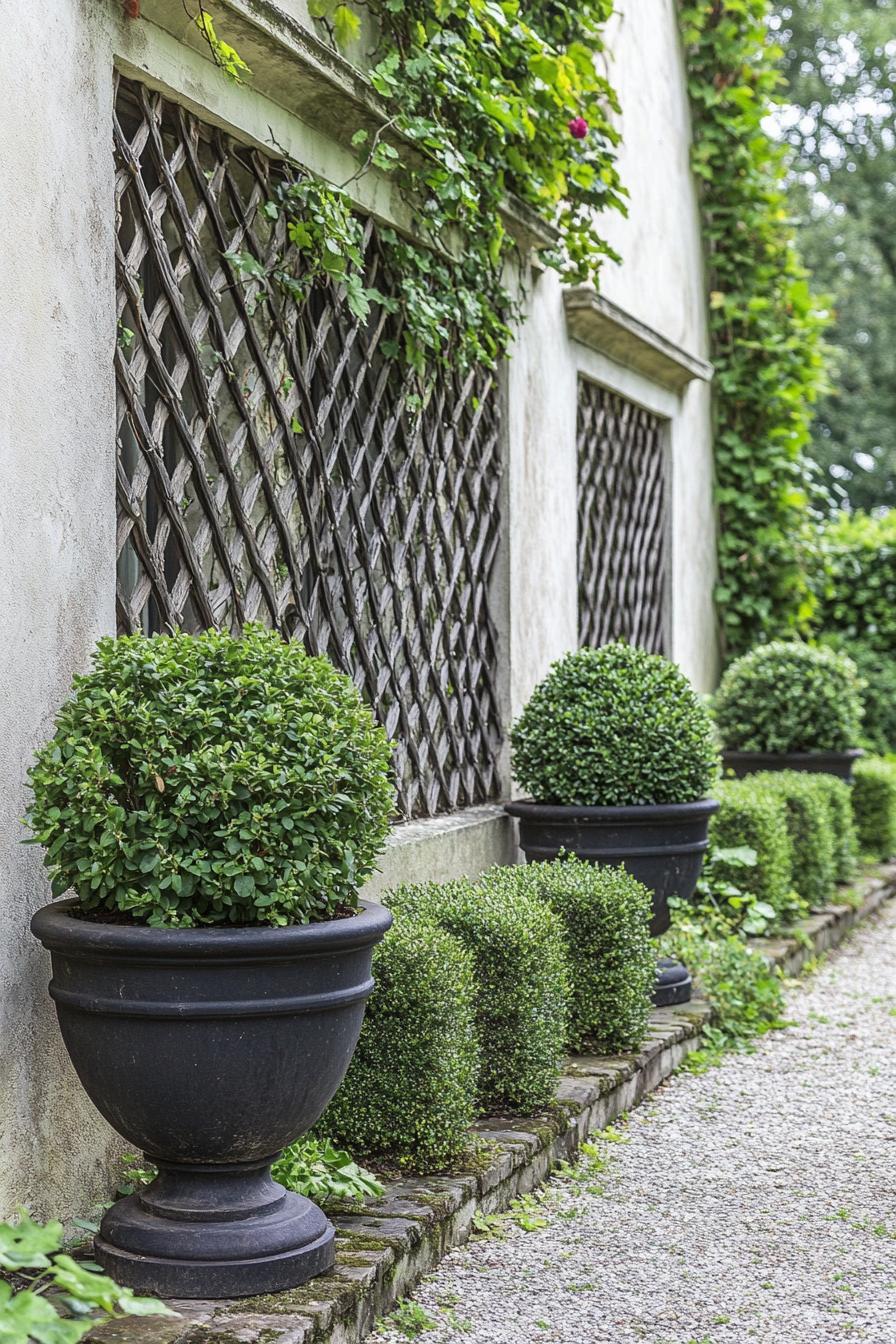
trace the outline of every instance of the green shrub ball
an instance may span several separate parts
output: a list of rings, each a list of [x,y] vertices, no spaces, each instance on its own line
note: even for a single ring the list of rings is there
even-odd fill
[[[612,806],[688,803],[705,797],[717,776],[718,752],[710,715],[682,672],[666,658],[617,642],[598,648],[583,648],[560,659],[536,689],[512,730],[512,762],[515,778],[537,803],[583,806]]]
[[[724,747],[733,751],[777,753],[804,753],[848,750],[857,746],[861,735],[862,708],[860,679],[850,658],[829,648],[814,647],[794,641],[778,641],[757,647],[730,665],[724,674],[714,700],[715,717]]]
[[[560,1074],[567,1035],[570,991],[562,923],[548,906],[526,893],[505,885],[482,886],[468,880],[443,884],[427,883],[396,888],[386,899],[399,918],[404,914],[433,921],[459,940],[472,956],[476,986],[476,1029],[482,1051],[477,1104],[480,1114],[508,1111],[528,1114],[552,1103]]]
[[[374,989],[368,1003],[359,1042],[344,1082],[316,1127],[346,1146],[354,1155],[384,1160],[401,1168],[423,1174],[451,1166],[469,1145],[469,1128],[474,1118],[479,1066],[479,1049],[476,1031],[476,985],[473,959],[457,939],[432,923],[400,914],[373,957]]]
[[[523,891],[546,903],[560,919],[564,929],[571,987],[570,1017],[567,1044],[570,1050],[610,1054],[632,1050],[641,1043],[646,1029],[656,978],[656,950],[649,932],[652,909],[651,893],[622,867],[598,866],[570,856],[551,861],[489,870],[480,880],[487,889]]]
[[[85,911],[120,911],[151,925],[294,924],[325,920],[357,904],[357,890],[370,872],[386,837],[394,801],[389,741],[349,678],[326,661],[258,626],[249,626],[240,639],[221,632],[101,640],[88,673],[76,679],[73,694],[58,713],[54,737],[40,750],[29,776],[34,797],[27,818],[43,847],[55,897],[71,888]]]

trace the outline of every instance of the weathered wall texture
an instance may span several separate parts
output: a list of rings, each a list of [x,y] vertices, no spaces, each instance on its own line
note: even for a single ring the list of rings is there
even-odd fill
[[[608,216],[602,223],[604,234],[622,258],[621,265],[607,264],[602,279],[602,293],[688,352],[706,360],[709,356],[702,244],[697,191],[689,166],[691,127],[676,0],[621,0],[607,31],[606,69],[620,96],[622,142],[618,166],[630,196],[628,217]],[[709,386],[692,382],[673,420],[673,513],[672,558],[673,655],[701,691],[714,688],[718,672],[718,649],[712,591],[715,575],[715,515],[710,486],[713,468]]]
[[[114,62],[262,144],[270,128],[298,159],[338,179],[347,176],[345,151],[254,89],[235,89],[199,53],[182,48],[177,33],[122,21],[120,0],[51,0],[42,6],[20,6],[0,48],[5,184],[0,203],[0,418],[4,488],[0,495],[0,637],[5,658],[0,709],[0,1218],[24,1201],[40,1214],[73,1215],[106,1193],[118,1142],[82,1095],[62,1050],[46,991],[48,962],[28,933],[29,914],[49,896],[37,850],[22,847],[26,765],[98,635],[114,630],[114,217],[111,119]],[[519,338],[506,379],[505,541],[496,588],[506,712],[516,713],[551,661],[577,643],[576,556],[576,382],[580,371],[642,402],[668,419],[673,468],[673,652],[701,689],[710,686],[716,667],[711,595],[713,556],[708,389],[696,383],[680,398],[567,337],[560,283],[552,272],[529,278],[530,319]],[[706,355],[701,260],[693,187],[687,168],[687,112],[672,0],[625,0],[613,40],[612,74],[624,104],[622,170],[632,196],[630,221],[601,221],[625,259],[620,268],[607,268],[606,291],[616,302],[694,354]],[[479,809],[463,817],[408,827],[395,835],[368,895],[398,880],[453,876],[515,857],[510,827],[495,809]],[[372,183],[363,204],[388,216],[391,193]]]
[[[55,710],[99,635],[114,629],[114,407],[110,355],[114,341],[114,205],[109,164],[111,121],[110,54],[93,0],[19,7],[0,44],[4,177],[0,206],[0,440],[3,456],[3,488],[0,492],[0,638],[4,664],[0,695],[0,1217],[24,1200],[39,1213],[71,1212],[103,1186],[112,1136],[84,1096],[62,1049],[47,991],[47,961],[27,930],[31,913],[49,898],[38,849],[22,847],[26,768],[35,744],[45,736]]]

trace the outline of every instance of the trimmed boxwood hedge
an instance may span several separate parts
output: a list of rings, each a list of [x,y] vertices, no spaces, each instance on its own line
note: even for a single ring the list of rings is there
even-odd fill
[[[792,860],[785,808],[782,798],[756,784],[756,775],[741,780],[723,781],[715,792],[721,806],[710,822],[709,835],[710,847],[717,857],[721,850],[748,847],[756,852],[756,864],[750,868],[735,866],[728,870],[723,859],[715,857],[713,864],[714,876],[730,882],[770,905],[780,916],[792,909]]]
[[[469,1142],[468,1128],[474,1117],[479,1058],[475,1021],[477,992],[472,956],[455,937],[433,924],[400,914],[373,956],[374,984],[357,1048],[344,1081],[316,1128],[347,1147],[357,1157],[384,1159],[398,1167],[422,1173],[444,1169],[461,1155]]]
[[[811,776],[816,789],[825,799],[828,809],[835,869],[835,880],[840,883],[849,882],[855,874],[858,855],[858,843],[853,811],[851,786],[846,781],[826,773],[818,773]]]
[[[790,771],[759,773],[752,780],[758,790],[765,789],[782,800],[785,808],[787,829],[791,848],[791,871],[793,888],[811,908],[822,908],[833,898],[836,879],[836,869],[830,807],[822,787],[817,785],[818,775]]]
[[[623,868],[597,866],[569,856],[554,861],[490,869],[479,881],[486,889],[530,893],[548,904],[564,924],[571,988],[568,1046],[575,1051],[587,1046],[596,1053],[614,1053],[632,1049],[640,1043],[645,1032],[656,975],[656,954],[649,932],[652,904],[649,891]]]
[[[881,860],[890,858],[896,851],[896,765],[884,759],[869,757],[858,761],[853,770],[852,801],[860,849],[863,854]]]
[[[559,1077],[567,1033],[570,990],[562,923],[548,906],[511,886],[479,886],[469,880],[442,884],[428,883],[398,887],[384,899],[395,912],[431,920],[456,937],[472,955],[476,988],[476,1027],[482,1053],[477,1104],[482,1113],[507,1110],[529,1113],[552,1102]]]

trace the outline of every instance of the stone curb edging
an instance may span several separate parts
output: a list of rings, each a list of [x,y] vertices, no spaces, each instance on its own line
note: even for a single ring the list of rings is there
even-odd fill
[[[478,1122],[473,1129],[492,1146],[487,1165],[475,1173],[389,1182],[384,1197],[366,1203],[361,1211],[334,1214],[338,1247],[336,1269],[304,1286],[268,1297],[217,1302],[172,1302],[180,1318],[127,1318],[99,1326],[86,1338],[89,1344],[355,1344],[453,1248],[467,1240],[475,1214],[496,1213],[544,1181],[556,1164],[574,1159],[583,1140],[638,1104],[677,1069],[688,1053],[699,1046],[701,1032],[713,1014],[706,1000],[695,999],[687,1004],[653,1011],[643,1049],[637,1055],[612,1057],[573,1056],[559,1085],[554,1109],[532,1118],[494,1116]],[[843,942],[850,932],[896,893],[896,865],[872,871],[856,887],[864,895],[860,905],[832,905],[802,921],[794,938],[750,940],[787,976],[796,976],[808,961]]]

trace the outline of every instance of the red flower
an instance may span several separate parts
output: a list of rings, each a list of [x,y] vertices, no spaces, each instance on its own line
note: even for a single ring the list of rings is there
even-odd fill
[[[568,124],[569,131],[573,138],[580,140],[584,139],[588,133],[588,123],[582,116],[575,116]]]

